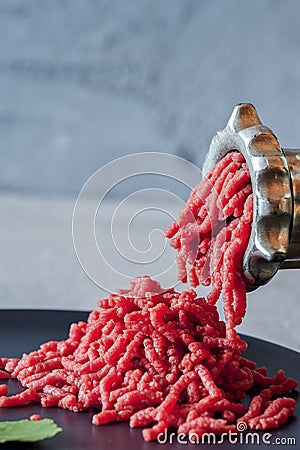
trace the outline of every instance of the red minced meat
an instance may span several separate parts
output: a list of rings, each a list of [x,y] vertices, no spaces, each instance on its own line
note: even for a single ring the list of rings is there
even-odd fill
[[[172,239],[171,244],[178,252],[179,280],[189,280],[192,286],[211,285],[211,290],[206,298],[198,297],[193,288],[181,293],[171,289],[163,290],[159,283],[146,276],[133,279],[129,290],[121,290],[99,302],[99,309],[90,313],[87,322],[72,323],[68,338],[63,341],[52,341],[42,344],[38,350],[23,355],[21,359],[0,358],[1,379],[9,373],[20,381],[25,390],[19,394],[7,396],[7,385],[0,385],[0,407],[17,406],[33,401],[45,407],[57,406],[76,412],[87,410],[92,407],[99,410],[92,418],[94,426],[116,421],[129,421],[131,427],[144,427],[143,436],[146,441],[154,440],[169,427],[176,428],[179,433],[200,437],[207,432],[219,434],[237,431],[237,424],[243,420],[251,430],[276,428],[294,414],[295,400],[287,396],[297,385],[297,381],[286,377],[281,369],[273,378],[267,377],[266,368],[257,368],[255,363],[241,356],[248,344],[237,335],[236,326],[240,324],[246,312],[246,288],[242,273],[242,259],[250,237],[252,217],[252,192],[249,172],[242,155],[233,151],[222,159],[193,191],[178,220],[167,229],[166,236]],[[225,321],[220,320],[216,304],[222,293]],[[247,409],[240,401],[252,392],[256,393]]]

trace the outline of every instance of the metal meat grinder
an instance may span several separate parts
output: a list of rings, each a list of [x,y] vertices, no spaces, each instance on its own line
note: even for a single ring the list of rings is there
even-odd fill
[[[252,104],[240,104],[235,107],[226,127],[217,133],[213,138],[203,166],[203,173],[207,173],[228,151],[237,150],[243,154],[250,171],[254,201],[254,212],[251,236],[243,261],[243,271],[249,292],[267,283],[276,273],[279,269],[300,268],[300,149],[292,150],[282,148],[274,133],[260,121],[255,108]]]

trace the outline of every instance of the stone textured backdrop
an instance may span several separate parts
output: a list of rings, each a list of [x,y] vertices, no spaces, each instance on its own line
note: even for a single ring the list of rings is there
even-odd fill
[[[37,192],[59,192],[76,193],[90,174],[98,167],[116,157],[138,151],[163,151],[181,155],[201,165],[212,135],[224,125],[235,103],[248,100],[256,105],[265,123],[274,129],[284,146],[298,146],[300,141],[299,119],[300,101],[299,77],[300,73],[300,3],[296,0],[161,0],[41,0],[0,0],[0,141],[1,145],[0,188],[22,189]]]

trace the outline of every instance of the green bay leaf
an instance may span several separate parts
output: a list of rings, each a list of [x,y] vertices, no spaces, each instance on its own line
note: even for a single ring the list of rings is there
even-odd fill
[[[31,421],[27,419],[15,421],[8,421],[0,422],[0,443],[11,441],[34,442],[48,438],[52,438],[58,433],[62,431],[62,428],[58,427],[54,421],[50,419],[42,419],[39,421]]]

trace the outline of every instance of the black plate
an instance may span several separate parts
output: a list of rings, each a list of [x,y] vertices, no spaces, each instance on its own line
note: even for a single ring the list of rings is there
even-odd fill
[[[171,444],[145,443],[142,438],[140,429],[130,429],[127,423],[117,423],[98,427],[91,425],[92,412],[74,413],[57,408],[42,408],[38,405],[33,404],[15,408],[0,408],[0,420],[15,420],[28,417],[34,413],[38,413],[44,418],[52,418],[63,428],[63,432],[53,438],[34,444],[0,444],[0,448],[15,449],[56,450],[128,450],[134,450],[183,449],[190,450],[198,447],[190,443],[186,445],[175,442]],[[58,340],[67,338],[69,324],[80,320],[86,320],[88,313],[71,311],[3,310],[0,317],[0,356],[19,357],[25,352],[33,351],[43,342],[54,339]],[[267,366],[269,373],[273,375],[279,368],[284,368],[288,376],[300,379],[300,354],[288,349],[261,340],[248,337],[243,337],[248,341],[249,345],[246,355],[261,365]],[[296,408],[296,417],[289,419],[287,423],[278,430],[271,430],[270,442],[275,444],[275,438],[295,438],[297,442],[292,448],[300,448],[300,421],[299,401]],[[244,443],[233,444],[226,442],[215,446],[224,449],[243,449],[256,447],[256,445],[245,443],[245,435],[243,432]],[[20,390],[20,384],[15,380],[9,380],[10,394]],[[257,448],[266,449],[271,447],[262,442],[262,433],[259,433],[261,443]],[[212,444],[199,445],[199,448],[209,449],[216,448]],[[287,445],[280,444],[279,446],[287,447]]]

